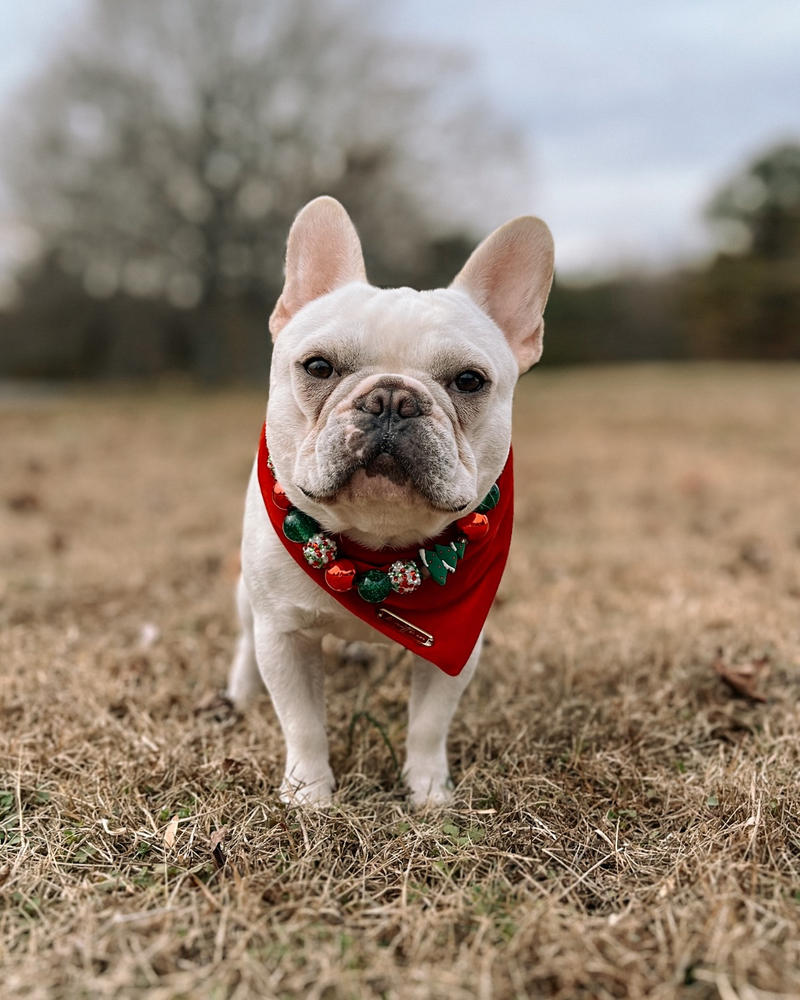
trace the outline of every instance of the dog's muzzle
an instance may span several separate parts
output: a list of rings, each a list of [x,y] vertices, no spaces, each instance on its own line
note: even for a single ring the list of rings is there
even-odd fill
[[[421,386],[417,388],[398,376],[382,376],[361,395],[353,399],[342,444],[323,491],[312,491],[302,485],[297,485],[309,498],[319,501],[330,501],[358,470],[363,470],[368,477],[381,476],[398,485],[410,484],[438,510],[460,510],[469,500],[457,497],[442,499],[451,480],[450,467],[454,459],[443,446],[442,438],[429,418],[434,411],[434,401]]]

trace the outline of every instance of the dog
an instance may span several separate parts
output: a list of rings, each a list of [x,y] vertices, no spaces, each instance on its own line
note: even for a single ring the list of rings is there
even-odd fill
[[[381,289],[368,284],[359,237],[347,213],[337,200],[323,195],[307,204],[296,217],[288,235],[284,287],[268,323],[274,342],[266,423],[246,497],[237,602],[241,628],[226,695],[241,710],[264,685],[270,694],[285,739],[286,759],[280,797],[295,806],[324,807],[331,803],[336,783],[329,762],[324,712],[322,638],[330,632],[346,640],[397,642],[414,651],[404,776],[413,806],[444,805],[453,797],[445,742],[455,709],[479,662],[485,617],[505,561],[511,521],[509,496],[500,520],[507,535],[494,546],[481,539],[500,505],[497,482],[510,475],[512,397],[516,382],[541,356],[545,306],[553,279],[553,241],[547,225],[535,217],[519,217],[497,229],[478,246],[448,288],[421,292],[409,288]],[[458,590],[460,561],[474,583]],[[450,587],[454,596],[438,620],[436,608]]]

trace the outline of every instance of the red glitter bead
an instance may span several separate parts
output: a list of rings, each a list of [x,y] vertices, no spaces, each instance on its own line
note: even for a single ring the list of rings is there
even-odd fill
[[[292,505],[283,488],[280,484],[276,482],[273,487],[272,494],[273,501],[278,509],[286,511]]]
[[[345,592],[350,590],[354,585],[357,570],[351,561],[342,559],[334,561],[325,570],[325,580],[329,588],[337,592]]]
[[[456,522],[459,529],[461,530],[468,540],[473,541],[477,540],[485,536],[489,530],[489,518],[484,514],[474,512],[461,518]]]

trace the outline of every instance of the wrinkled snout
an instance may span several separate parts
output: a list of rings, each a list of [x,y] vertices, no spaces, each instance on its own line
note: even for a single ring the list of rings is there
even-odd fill
[[[353,401],[354,411],[354,423],[368,439],[377,442],[379,451],[393,451],[398,437],[406,438],[415,436],[416,425],[419,419],[430,414],[434,403],[422,386],[415,385],[395,376],[387,376],[374,383],[368,390]]]
[[[474,496],[474,472],[461,466],[454,422],[444,411],[434,392],[421,381],[406,375],[385,373],[368,375],[332,408],[314,444],[313,460],[307,467],[317,469],[317,478],[297,484],[307,498],[348,508],[348,516],[361,525],[372,505],[401,504],[416,511],[426,503],[441,513],[462,510]]]

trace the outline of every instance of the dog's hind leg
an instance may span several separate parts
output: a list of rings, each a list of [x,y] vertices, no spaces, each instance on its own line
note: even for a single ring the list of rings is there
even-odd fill
[[[410,791],[412,804],[417,807],[428,805],[444,805],[452,799],[452,782],[450,778],[446,746],[449,727],[459,700],[476,669],[482,645],[482,633],[474,650],[460,674],[454,677],[447,675],[428,661],[415,657],[413,667],[407,740],[407,754],[404,777]]]
[[[226,694],[237,710],[243,710],[264,687],[258,667],[255,654],[254,639],[253,614],[249,596],[241,574],[237,586],[236,599],[241,628],[233,661],[231,666]]]

